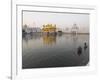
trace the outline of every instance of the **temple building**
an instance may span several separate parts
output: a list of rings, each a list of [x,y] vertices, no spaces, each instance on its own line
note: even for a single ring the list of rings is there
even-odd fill
[[[77,25],[78,24],[73,24],[73,26],[71,30],[72,35],[73,34],[77,34],[79,29]]]
[[[47,25],[43,25],[42,32],[46,32],[51,33],[56,32],[56,25],[48,24]]]
[[[25,24],[22,29],[23,32],[28,33],[36,33],[41,32],[41,29],[38,27],[31,27]]]

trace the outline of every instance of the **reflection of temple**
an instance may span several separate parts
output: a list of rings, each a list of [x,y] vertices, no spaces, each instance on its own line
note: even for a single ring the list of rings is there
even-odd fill
[[[49,45],[55,44],[56,42],[56,35],[43,35],[43,43]]]
[[[72,35],[73,34],[77,34],[78,33],[78,29],[77,24],[73,24],[73,26],[71,30]]]
[[[48,32],[49,33],[56,32],[56,25],[48,24],[47,25],[43,25],[42,32]]]
[[[72,43],[73,47],[72,45],[74,52],[75,53],[77,53],[77,48],[79,44],[78,39],[78,35],[74,34],[76,35],[71,35]]]

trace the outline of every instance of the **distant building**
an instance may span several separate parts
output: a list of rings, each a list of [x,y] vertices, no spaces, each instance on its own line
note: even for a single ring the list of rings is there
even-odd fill
[[[64,33],[70,33],[70,29],[67,27],[65,28],[63,28],[62,31]]]
[[[28,25],[25,24],[22,28],[22,31],[26,33],[28,33]]]
[[[25,31],[27,33],[40,32],[41,32],[41,29],[38,27],[29,27],[25,24],[23,27],[23,31]]]
[[[78,33],[78,29],[79,29],[77,25],[78,24],[73,24],[71,31],[72,34],[77,34]]]
[[[56,32],[56,25],[48,24],[47,25],[43,25],[42,32],[50,32],[48,33]]]
[[[31,28],[32,32],[41,32],[41,29],[38,27],[35,27]]]

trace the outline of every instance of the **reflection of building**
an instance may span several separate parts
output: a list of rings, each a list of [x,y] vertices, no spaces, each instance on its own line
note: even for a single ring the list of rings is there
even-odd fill
[[[73,34],[77,34],[78,33],[78,29],[79,29],[77,26],[77,24],[73,24],[73,26],[71,30],[72,35]]]
[[[52,45],[52,44],[56,43],[56,36],[54,35],[43,35],[43,43],[48,45]]]
[[[43,25],[42,32],[50,32],[48,33],[56,32],[56,25],[48,24],[47,25]]]

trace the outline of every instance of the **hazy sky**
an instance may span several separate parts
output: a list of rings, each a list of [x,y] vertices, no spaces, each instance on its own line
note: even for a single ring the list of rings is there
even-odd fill
[[[76,23],[80,30],[80,32],[84,31],[85,32],[89,32],[89,15],[87,14],[78,14],[64,13],[52,13],[48,12],[50,13],[46,12],[33,12],[23,11],[23,25],[26,24],[31,27],[38,27],[42,28],[42,25],[45,24],[57,24],[55,25],[59,28],[65,29],[66,27],[71,28],[74,23]]]

